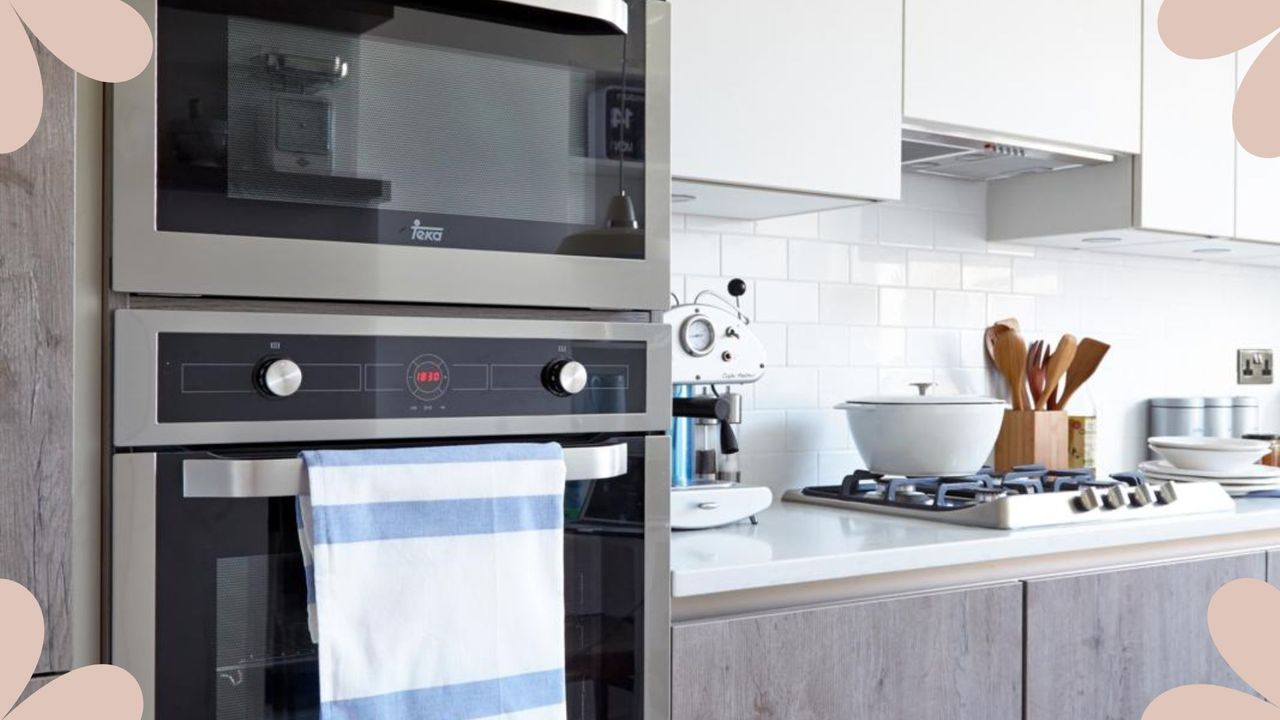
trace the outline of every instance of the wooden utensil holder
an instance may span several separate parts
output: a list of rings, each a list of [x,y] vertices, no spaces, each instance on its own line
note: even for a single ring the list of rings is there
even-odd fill
[[[1025,411],[1005,410],[1001,429],[995,448],[995,467],[998,472],[1004,473],[1019,465],[1040,464],[1051,470],[1069,467],[1068,431],[1069,427],[1068,414],[1064,411]]]

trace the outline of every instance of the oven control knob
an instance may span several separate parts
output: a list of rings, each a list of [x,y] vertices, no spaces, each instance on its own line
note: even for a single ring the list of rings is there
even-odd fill
[[[298,391],[302,384],[303,374],[299,365],[287,358],[280,358],[264,362],[260,367],[258,373],[258,381],[261,388],[265,393],[277,397],[289,397]]]
[[[552,362],[545,367],[543,373],[543,383],[547,390],[558,396],[566,396],[575,395],[583,391],[587,386],[589,377],[586,367],[579,362],[569,359],[565,359]]]

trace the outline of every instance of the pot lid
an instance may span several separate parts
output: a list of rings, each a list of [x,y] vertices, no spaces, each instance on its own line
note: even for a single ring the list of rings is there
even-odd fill
[[[923,406],[952,405],[1002,405],[1006,404],[1004,400],[991,397],[971,395],[880,395],[855,398],[839,405],[836,409],[842,409],[851,405],[900,405]]]

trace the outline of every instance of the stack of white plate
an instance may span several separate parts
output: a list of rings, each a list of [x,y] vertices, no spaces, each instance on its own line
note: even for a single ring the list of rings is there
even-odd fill
[[[1262,465],[1256,465],[1246,470],[1219,472],[1180,469],[1163,460],[1142,462],[1138,468],[1150,481],[1198,482],[1212,481],[1220,483],[1232,496],[1241,496],[1254,492],[1280,490],[1280,468]]]
[[[1280,468],[1254,464],[1271,449],[1267,442],[1226,438],[1178,437],[1154,437],[1149,439],[1149,447],[1164,459],[1141,463],[1139,469],[1149,480],[1183,482],[1218,482],[1232,495],[1241,496],[1256,492],[1280,490]]]

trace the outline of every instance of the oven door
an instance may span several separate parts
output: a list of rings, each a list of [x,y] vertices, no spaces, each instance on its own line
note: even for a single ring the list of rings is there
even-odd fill
[[[198,452],[124,453],[115,457],[112,631],[112,661],[137,676],[146,697],[146,717],[155,720],[293,720],[319,717],[318,659],[307,629],[307,595],[291,489],[270,473],[193,473],[191,461],[214,467],[250,457],[257,461],[271,456]],[[562,440],[571,477],[575,476],[568,454],[587,449],[576,476],[626,472],[610,479],[570,481],[566,486],[565,575],[567,704],[570,718],[588,720],[660,718],[667,715],[669,609],[663,502],[646,503],[644,498],[665,480],[666,438],[634,436],[578,447]],[[625,462],[596,451],[625,444]]]
[[[666,3],[652,0],[350,0],[323,5],[274,0],[130,0],[156,32],[156,59],[144,74],[112,88],[112,287],[127,292],[656,310],[667,307],[670,206],[668,107],[669,23]]]

